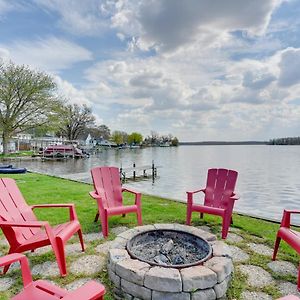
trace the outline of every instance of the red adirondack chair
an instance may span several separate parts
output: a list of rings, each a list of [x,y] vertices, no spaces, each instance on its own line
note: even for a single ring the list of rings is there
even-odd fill
[[[186,224],[189,225],[191,224],[191,217],[193,211],[200,212],[200,216],[202,219],[204,213],[216,215],[223,217],[222,230],[222,238],[226,239],[229,227],[232,222],[232,215],[233,207],[235,202],[239,197],[234,193],[238,172],[233,170],[221,169],[209,169],[208,172],[206,188],[191,192],[187,192],[187,213]],[[202,205],[194,203],[193,195],[199,192],[203,192],[205,196],[204,199],[204,204]]]
[[[90,194],[97,202],[98,206],[98,211],[95,218],[95,222],[97,221],[100,215],[103,236],[106,237],[108,236],[108,217],[114,215],[125,215],[133,212],[137,214],[138,225],[142,225],[141,204],[141,193],[136,192],[128,189],[129,188],[122,188],[120,178],[119,169],[116,167],[109,167],[106,166],[102,167],[96,167],[91,170],[91,174],[93,179],[94,189]],[[124,206],[123,201],[122,192],[129,192],[135,194],[135,205],[130,205]]]
[[[33,281],[26,256],[18,253],[14,253],[0,258],[0,267],[6,266],[18,261],[20,262],[24,289],[18,294],[10,299],[15,300],[54,300],[58,299],[65,300],[102,300],[105,293],[105,289],[103,285],[94,281],[90,281],[83,286],[72,292],[68,291],[42,280]]]
[[[294,230],[290,228],[291,222],[291,214],[300,214],[300,210],[284,210],[282,219],[280,227],[277,233],[272,260],[276,260],[276,258],[279,246],[281,239],[282,239],[287,243],[300,254],[300,232]],[[300,268],[299,266],[298,273],[298,289],[300,292]]]
[[[9,253],[18,253],[39,248],[47,245],[51,245],[57,260],[61,275],[64,276],[67,274],[66,267],[66,263],[64,249],[65,242],[76,233],[78,234],[83,252],[84,248],[81,227],[76,214],[74,204],[49,204],[28,206],[17,186],[15,180],[8,178],[0,178],[0,227],[9,243],[10,246]],[[50,226],[48,222],[42,221],[38,221],[33,212],[34,208],[68,208],[70,215],[70,221],[53,227]],[[7,264],[2,272],[6,273],[9,268],[9,264]]]

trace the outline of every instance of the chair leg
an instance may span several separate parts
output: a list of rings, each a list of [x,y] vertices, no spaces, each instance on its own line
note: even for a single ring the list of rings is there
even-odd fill
[[[191,225],[192,210],[193,209],[189,206],[187,206],[187,210],[186,221],[186,225]]]
[[[300,266],[299,264],[298,271],[298,277],[297,286],[299,292],[300,290]]]
[[[2,274],[5,275],[9,269],[9,268],[11,264],[7,264],[9,265],[5,265],[3,268]],[[16,251],[14,249],[10,248],[8,252],[8,254],[14,253]]]
[[[222,239],[226,239],[228,232],[231,220],[231,216],[229,217],[225,216],[223,217],[222,228]]]
[[[276,239],[274,247],[273,255],[272,259],[273,261],[277,259],[276,258],[279,247],[281,239],[281,238],[277,236]]]
[[[97,212],[95,217],[94,222],[97,222],[99,218],[99,212]]]
[[[231,220],[230,225],[234,224],[233,223],[233,218],[231,216]]]
[[[104,211],[99,213],[101,214],[100,216],[102,231],[104,238],[107,238],[108,236],[108,228],[109,230],[108,219],[107,213],[108,212]]]
[[[140,207],[137,211],[137,221],[139,226],[143,225],[142,222],[142,216],[141,209]]]
[[[122,214],[122,217],[125,217],[126,215],[127,214]]]
[[[84,245],[82,231],[80,228],[77,233],[78,233],[78,235],[80,242],[82,250],[83,253],[85,249],[84,250]]]
[[[58,237],[56,237],[56,248],[55,246],[52,248],[55,248],[54,251],[57,261],[61,276],[64,277],[67,275],[66,264],[65,254],[64,247],[64,243],[62,239]]]
[[[203,219],[204,214],[202,213],[200,213],[200,218]]]

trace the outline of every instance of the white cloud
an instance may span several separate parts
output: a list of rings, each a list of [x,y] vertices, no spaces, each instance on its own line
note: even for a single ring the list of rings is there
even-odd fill
[[[106,20],[107,16],[103,6],[100,1],[96,0],[75,1],[73,0],[33,0],[36,4],[45,9],[51,12],[55,12],[59,15],[59,19],[58,23],[61,28],[68,32],[78,35],[101,35],[104,29],[108,27]]]
[[[85,104],[91,107],[91,103],[88,97],[86,97],[84,90],[80,90],[75,87],[69,82],[56,75],[54,78],[58,88],[58,95],[65,99],[69,102],[75,104]]]
[[[279,84],[280,86],[287,87],[300,83],[300,48],[298,49],[293,48],[289,48],[282,51],[281,56],[281,60],[279,64],[280,69]]]
[[[101,98],[101,94],[93,98],[100,104],[109,108],[112,103],[125,105],[122,112],[111,111],[111,117],[115,112],[113,126],[124,126],[131,129],[136,123],[136,128],[145,135],[152,130],[171,132],[182,140],[243,139],[269,139],[266,135],[269,127],[280,128],[286,128],[295,124],[300,116],[300,110],[295,104],[286,105],[299,97],[300,86],[292,91],[278,84],[281,56],[285,51],[278,51],[273,55],[259,60],[255,58],[233,61],[217,48],[211,48],[200,51],[198,46],[191,46],[167,56],[160,55],[146,58],[134,58],[130,56],[126,59],[105,61],[94,65],[86,71],[86,77],[90,82],[90,87],[95,86],[101,82],[111,88],[111,94]],[[137,115],[137,121],[132,121]],[[292,110],[293,117],[289,118]]]
[[[183,45],[196,42],[205,45],[213,43],[222,33],[238,30],[243,30],[251,35],[260,35],[264,33],[270,20],[271,14],[282,1],[280,0],[267,0],[263,1],[257,0],[247,1],[231,0],[227,1],[209,0],[201,1],[195,0],[191,0],[187,2],[179,0],[167,0],[163,1],[155,0],[149,1],[122,1],[122,5],[117,8],[112,19],[113,26],[129,36],[134,37],[136,46],[144,50],[154,48],[160,51],[172,51]]]
[[[0,0],[0,15],[1,15],[9,11],[10,9],[11,11],[12,6],[9,2],[4,0]]]
[[[72,42],[54,37],[49,37],[44,39],[40,39],[32,41],[28,40],[21,40],[13,42],[11,45],[0,45],[3,50],[0,53],[0,55],[6,58],[8,56],[15,62],[19,64],[27,64],[36,68],[43,70],[54,72],[69,68],[76,63],[83,61],[88,61],[92,59],[92,53],[88,50]]]

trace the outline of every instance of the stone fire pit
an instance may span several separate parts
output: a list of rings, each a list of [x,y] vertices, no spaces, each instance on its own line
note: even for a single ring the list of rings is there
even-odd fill
[[[226,293],[227,289],[233,270],[233,266],[230,252],[225,243],[221,241],[216,241],[216,236],[200,229],[194,227],[176,224],[157,224],[153,225],[140,226],[122,233],[118,236],[112,244],[109,252],[108,269],[109,277],[115,286],[114,293],[116,299],[125,299],[136,300],[140,299],[151,300],[189,300],[218,299],[223,297]],[[212,249],[207,256],[207,260],[203,262],[200,261],[193,266],[164,266],[156,266],[157,262],[147,262],[131,257],[127,249],[127,243],[132,245],[131,239],[142,233],[153,232],[153,230],[160,230],[185,232],[205,240],[209,243]],[[171,242],[167,242],[165,248],[168,248]]]

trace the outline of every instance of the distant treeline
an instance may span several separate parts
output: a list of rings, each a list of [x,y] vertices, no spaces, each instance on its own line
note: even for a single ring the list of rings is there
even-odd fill
[[[272,139],[267,143],[270,145],[300,145],[300,137],[287,137],[283,138]]]
[[[223,141],[205,141],[201,142],[179,142],[179,145],[265,145],[269,143],[265,141],[229,141],[231,142]]]

